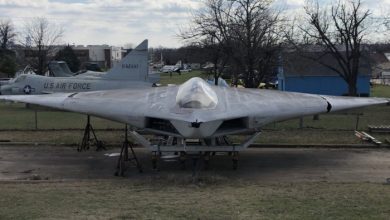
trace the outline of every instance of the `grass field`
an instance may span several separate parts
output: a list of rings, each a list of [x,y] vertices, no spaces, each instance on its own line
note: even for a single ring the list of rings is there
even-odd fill
[[[310,183],[268,183],[242,182],[238,180],[230,180],[217,177],[207,177],[199,184],[191,184],[191,178],[182,176],[138,181],[127,180],[66,183],[43,183],[35,184],[21,183],[17,184],[9,183],[0,183],[0,219],[388,219],[390,215],[390,189],[388,185],[369,183],[328,183],[324,182]]]
[[[171,73],[173,74],[167,73],[162,73],[161,75],[160,82],[159,82],[161,85],[176,84],[176,85],[184,83],[184,82],[193,77],[201,77],[203,78],[207,75],[205,75],[200,71],[192,71],[190,72],[185,72],[180,74],[180,75],[177,73]]]
[[[390,97],[390,88],[389,88],[390,86],[380,85],[376,85],[372,87],[371,94],[372,97]]]
[[[35,109],[29,109],[25,107],[25,104],[17,103],[0,103],[0,129],[17,129],[28,130],[35,129]],[[81,114],[69,112],[62,112],[54,110],[38,108],[37,113],[37,124],[39,129],[79,129],[84,128],[87,118],[86,116]],[[99,118],[91,117],[91,123],[93,123],[94,127],[102,129],[118,128],[122,128],[124,126],[122,124]]]

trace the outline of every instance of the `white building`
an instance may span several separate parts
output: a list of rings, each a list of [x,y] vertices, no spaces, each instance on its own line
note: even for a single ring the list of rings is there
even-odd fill
[[[112,46],[111,49],[111,67],[115,66],[116,64],[120,62],[122,58],[122,53],[123,55],[122,51],[123,51],[121,47],[116,47]]]
[[[76,54],[79,58],[82,63],[91,62],[96,63],[102,68],[107,69],[111,68],[122,59],[122,50],[120,47],[116,47],[107,45],[89,45],[85,46],[81,45],[77,45],[72,47]]]

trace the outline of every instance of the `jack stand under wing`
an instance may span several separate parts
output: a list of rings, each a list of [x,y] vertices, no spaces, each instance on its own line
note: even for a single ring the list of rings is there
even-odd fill
[[[118,160],[117,165],[117,169],[115,173],[115,177],[119,175],[124,176],[124,173],[127,167],[126,164],[131,163],[136,167],[141,174],[143,172],[142,167],[137,158],[132,145],[129,141],[128,138],[128,127],[126,123],[125,130],[125,139],[122,145],[121,151]],[[129,148],[131,153],[131,157],[129,157]]]
[[[77,148],[77,152],[78,150],[79,152],[89,150],[91,143],[91,141],[94,141],[96,146],[96,151],[102,150],[106,150],[104,146],[103,145],[102,141],[98,140],[94,130],[90,122],[90,115],[88,115],[87,118],[87,122],[86,126],[84,130],[84,133],[81,145]],[[91,133],[92,131],[93,139],[91,139],[91,138]]]

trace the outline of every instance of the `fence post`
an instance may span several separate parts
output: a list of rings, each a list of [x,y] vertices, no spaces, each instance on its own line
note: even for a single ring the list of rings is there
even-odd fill
[[[304,117],[300,117],[299,120],[299,128],[302,129],[304,125],[303,118]]]
[[[35,130],[39,129],[38,128],[38,121],[37,114],[37,110],[36,109],[34,110],[35,114]]]
[[[358,112],[356,115],[356,122],[355,129],[357,132],[359,125],[360,115]]]

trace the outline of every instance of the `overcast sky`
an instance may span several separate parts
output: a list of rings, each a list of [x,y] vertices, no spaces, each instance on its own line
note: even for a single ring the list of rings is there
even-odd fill
[[[202,6],[199,0],[0,0],[0,18],[10,18],[17,28],[22,27],[25,22],[34,17],[43,16],[47,18],[51,21],[63,26],[65,30],[64,43],[74,44],[78,45],[97,44],[107,44],[117,46],[122,46],[128,43],[135,45],[139,43],[144,39],[149,39],[149,45],[155,47],[161,46],[168,47],[179,47],[183,44],[177,36],[180,28],[185,28],[190,20],[191,12],[198,9]],[[303,6],[305,0],[277,0],[275,4],[279,7],[291,12]],[[365,7],[369,8],[376,13],[380,13],[390,5],[390,0],[365,0]]]

